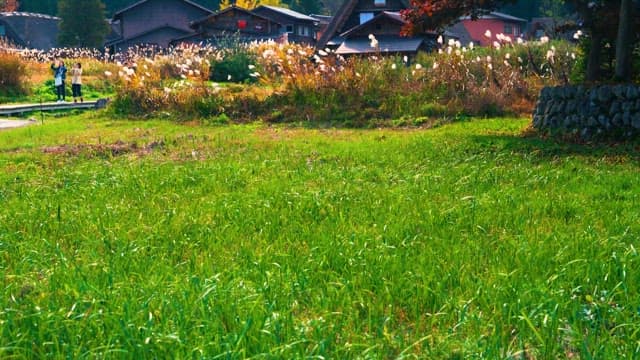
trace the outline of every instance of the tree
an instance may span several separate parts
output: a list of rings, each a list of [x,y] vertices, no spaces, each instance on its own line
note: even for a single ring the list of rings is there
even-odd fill
[[[466,16],[470,15],[472,19],[477,19],[480,15],[511,3],[515,3],[518,0],[485,0],[481,1],[473,0],[410,0],[410,8],[401,12],[409,23],[405,28],[405,33],[414,33],[437,29],[441,29],[445,26],[455,23],[462,16]]]
[[[289,0],[284,2],[289,8],[295,11],[305,14],[320,14],[322,10],[322,6],[318,0]]]
[[[0,11],[6,12],[10,12],[17,11],[19,4],[16,0],[0,0]]]
[[[40,13],[52,15],[57,15],[57,0],[41,0],[35,1],[31,1],[21,1],[19,8],[20,11]]]
[[[105,5],[99,0],[60,0],[58,3],[59,7],[58,14],[61,19],[59,37],[59,42],[62,46],[79,47],[100,47],[104,44],[104,39],[110,30],[108,23],[105,18]]]
[[[631,77],[633,43],[632,32],[632,13],[633,9],[631,0],[622,0],[620,6],[619,23],[616,42],[616,60],[615,77],[620,80],[629,80]]]

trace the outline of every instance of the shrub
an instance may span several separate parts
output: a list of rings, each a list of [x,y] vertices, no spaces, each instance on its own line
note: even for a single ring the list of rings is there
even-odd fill
[[[253,73],[249,67],[254,61],[252,56],[247,52],[241,51],[239,52],[235,52],[225,55],[223,59],[213,62],[211,67],[210,80],[221,82],[227,81],[242,82],[250,82],[255,79],[250,75]]]
[[[28,92],[28,77],[26,64],[24,62],[18,55],[7,52],[0,52],[0,96],[9,97],[24,95]]]

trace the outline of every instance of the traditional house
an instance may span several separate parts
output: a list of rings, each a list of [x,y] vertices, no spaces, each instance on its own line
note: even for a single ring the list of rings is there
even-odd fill
[[[115,13],[111,21],[113,32],[110,36],[105,46],[117,50],[122,50],[137,45],[155,45],[167,48],[174,39],[194,34],[193,30],[190,26],[191,22],[209,15],[214,12],[198,4],[188,0],[141,0]]]
[[[316,30],[319,24],[319,22],[314,18],[286,8],[264,5],[260,5],[251,11],[255,13],[271,19],[276,23],[281,24],[282,28],[287,35],[288,42],[293,42],[315,45],[316,37]]]
[[[179,38],[175,42],[199,42],[218,43],[220,39],[236,35],[240,41],[247,42],[259,40],[274,40],[313,44],[315,40],[315,33],[318,21],[313,18],[289,9],[272,6],[261,5],[254,9],[250,10],[234,5],[192,23],[191,27],[195,30],[196,35]]]
[[[21,12],[0,12],[0,37],[15,45],[25,48],[44,50],[49,50],[57,46],[58,27],[60,18],[42,14]]]
[[[498,12],[493,12],[481,16],[475,20],[470,17],[462,17],[459,22],[448,29],[450,32],[455,33],[463,44],[471,42],[477,45],[485,46],[490,45],[497,40],[497,35],[502,34],[510,37],[514,42],[517,37],[524,37],[527,20]]]
[[[429,50],[435,46],[436,33],[426,33],[411,37],[404,37],[400,35],[402,27],[407,23],[400,15],[400,11],[408,7],[406,0],[347,0],[336,14],[318,42],[316,47],[320,49],[327,47],[336,49],[337,54],[350,55],[373,53],[400,54],[414,55],[420,50]],[[371,42],[370,35],[374,36],[376,40]]]

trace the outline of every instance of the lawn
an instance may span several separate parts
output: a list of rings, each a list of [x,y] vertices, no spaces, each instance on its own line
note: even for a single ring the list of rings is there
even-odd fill
[[[493,119],[462,122],[431,129],[315,129],[275,127],[259,124],[212,127],[163,121],[115,121],[99,113],[48,120],[41,125],[0,132],[0,358],[294,358],[557,359],[639,358],[640,354],[640,152],[636,143],[611,146],[567,145],[524,135],[526,119]]]

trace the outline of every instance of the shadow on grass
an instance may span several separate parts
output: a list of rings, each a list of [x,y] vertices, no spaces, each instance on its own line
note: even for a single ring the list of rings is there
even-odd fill
[[[640,163],[640,139],[616,142],[612,141],[584,142],[566,141],[562,139],[551,137],[542,137],[536,134],[519,134],[514,135],[502,134],[487,134],[485,135],[476,135],[472,136],[473,140],[481,147],[486,148],[492,148],[495,150],[517,154],[524,156],[533,156],[545,160],[550,160],[568,156],[574,156],[598,159],[625,160],[635,161]]]

